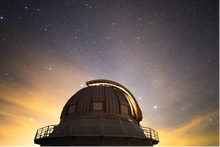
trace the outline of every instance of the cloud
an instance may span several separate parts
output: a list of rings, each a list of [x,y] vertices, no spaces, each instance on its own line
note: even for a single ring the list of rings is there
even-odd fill
[[[218,125],[219,125],[218,121],[219,111],[216,111],[211,113],[204,116],[198,116],[188,123],[187,123],[175,128],[162,128],[157,130],[159,134],[160,140],[159,146],[207,146],[211,146],[213,145],[218,146],[219,144],[219,139],[218,141],[219,135],[219,129]],[[218,118],[214,120],[210,118]]]

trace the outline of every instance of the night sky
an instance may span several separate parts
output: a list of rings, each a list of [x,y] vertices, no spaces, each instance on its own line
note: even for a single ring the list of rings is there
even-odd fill
[[[58,124],[61,111],[67,100],[79,90],[85,87],[87,81],[98,79],[108,79],[119,83],[126,87],[136,97],[143,114],[142,126],[150,127],[158,131],[160,139],[159,146],[215,145],[219,146],[219,0],[147,0],[143,1],[125,0],[50,0],[45,1],[1,0],[0,5],[0,106],[0,145],[34,145],[34,139],[37,129],[49,125]]]

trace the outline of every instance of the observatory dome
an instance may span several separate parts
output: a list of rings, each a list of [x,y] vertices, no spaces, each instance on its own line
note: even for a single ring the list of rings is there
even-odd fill
[[[107,80],[96,80],[87,82],[87,87],[82,89],[72,96],[68,101],[64,107],[60,118],[62,122],[63,121],[67,119],[70,119],[74,117],[81,116],[96,116],[100,115],[104,116],[115,116],[129,119],[136,123],[139,123],[142,119],[142,113],[136,100],[132,94],[123,86],[115,82]]]
[[[122,85],[118,83],[108,80],[104,80],[100,79],[98,80],[89,81],[86,83],[88,87],[82,89],[72,96],[67,102],[63,108],[60,118],[60,123],[57,125],[51,125],[38,129],[34,138],[35,143],[44,146],[67,146],[65,145],[78,146],[97,145],[104,146],[125,146],[129,145],[136,146],[151,146],[159,143],[158,132],[150,128],[141,126],[139,123],[142,119],[142,113],[136,100],[132,93]]]

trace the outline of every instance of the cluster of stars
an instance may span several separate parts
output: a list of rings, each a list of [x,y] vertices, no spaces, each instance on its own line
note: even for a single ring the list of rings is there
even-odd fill
[[[95,79],[108,79],[120,83],[130,90],[137,100],[144,115],[144,121],[153,127],[175,129],[175,127],[183,126],[192,122],[195,116],[199,119],[194,122],[201,127],[205,122],[210,130],[214,130],[219,119],[214,115],[219,109],[219,62],[219,47],[218,32],[219,26],[218,1],[202,0],[198,2],[190,1],[175,1],[171,0],[165,1],[94,1],[90,2],[80,1],[52,1],[48,4],[43,2],[17,3],[10,1],[4,1],[0,16],[1,29],[0,34],[1,49],[0,68],[0,98],[3,111],[8,111],[6,102],[1,101],[4,98],[11,103],[18,105],[25,102],[18,103],[7,93],[13,93],[17,96],[19,92],[28,96],[27,100],[32,100],[38,102],[42,102],[41,106],[45,105],[47,99],[39,96],[34,97],[35,93],[50,95],[59,106],[67,101],[70,96],[85,86],[84,82]],[[44,117],[31,115],[22,114],[30,121],[44,121]]]

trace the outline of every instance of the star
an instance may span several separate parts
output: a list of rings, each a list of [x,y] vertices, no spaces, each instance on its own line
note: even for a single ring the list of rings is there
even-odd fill
[[[9,122],[8,127],[4,128],[7,132],[13,132],[12,124],[20,133],[24,129],[25,119],[19,119],[19,123],[9,123],[15,112],[28,116],[33,115],[26,120],[33,122],[33,116],[37,124],[41,124],[44,119],[48,122],[56,122],[55,118],[59,118],[60,112],[57,108],[62,108],[70,96],[84,88],[87,81],[98,79],[105,79],[117,82],[126,87],[135,97],[144,116],[142,123],[154,128],[162,128],[158,131],[165,142],[161,141],[158,145],[167,146],[175,140],[178,145],[185,146],[197,144],[219,145],[218,137],[219,133],[217,129],[219,122],[219,71],[219,26],[218,1],[201,0],[198,2],[169,0],[165,1],[128,1],[71,1],[65,2],[61,1],[19,3],[12,1],[4,1],[0,17],[1,26],[0,91],[1,112],[7,112],[8,116],[4,116],[0,122],[0,130],[5,122]],[[25,143],[24,145],[30,146],[35,144],[28,144],[28,136],[34,135],[30,133],[25,136],[18,134],[17,138],[20,144],[12,144],[10,135],[4,138],[4,144],[24,146],[20,142]],[[164,136],[166,128],[181,133],[174,136]],[[195,134],[196,139],[186,143],[187,137],[193,138]],[[181,132],[185,126],[193,126]],[[5,136],[4,132],[0,132],[0,136]],[[195,132],[189,135],[185,132]],[[204,128],[205,122],[209,125]],[[11,114],[8,110],[12,110]]]

